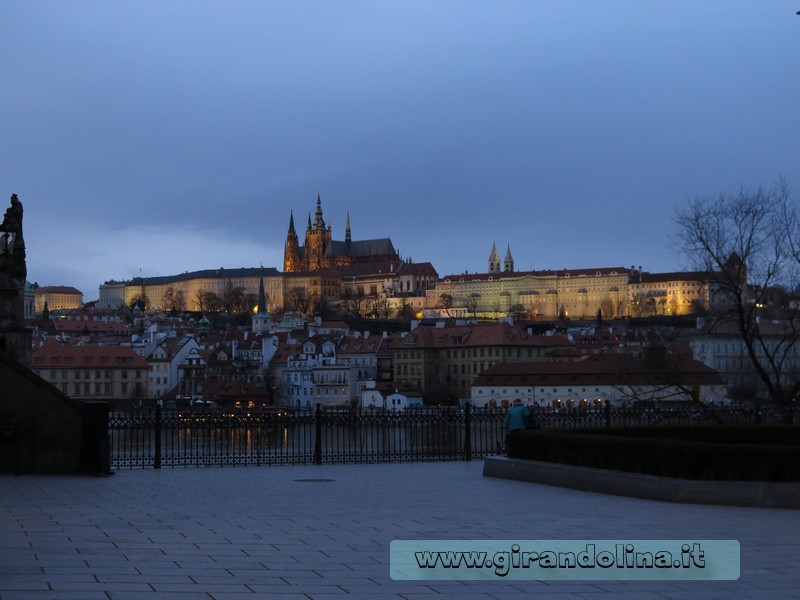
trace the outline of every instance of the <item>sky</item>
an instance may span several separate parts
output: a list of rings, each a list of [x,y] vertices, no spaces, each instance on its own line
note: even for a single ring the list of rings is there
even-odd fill
[[[91,301],[102,282],[222,267],[275,267],[282,271],[283,248],[291,210],[301,238],[318,193],[334,239],[342,240],[348,213],[354,240],[390,237],[404,259],[432,263],[440,275],[485,271],[492,245],[512,252],[517,270],[640,266],[653,273],[688,268],[675,245],[674,212],[693,198],[787,181],[792,190],[800,190],[800,15],[800,0],[514,0],[216,1],[196,0],[39,2],[3,0],[0,8],[0,209],[15,192],[23,203],[29,280],[40,285],[74,285]]]

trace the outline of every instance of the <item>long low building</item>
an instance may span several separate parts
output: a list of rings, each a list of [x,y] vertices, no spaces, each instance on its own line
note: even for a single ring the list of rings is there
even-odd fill
[[[183,273],[178,275],[151,277],[139,277],[126,281],[108,281],[100,286],[99,308],[113,308],[132,305],[138,300],[143,300],[148,310],[190,310],[194,311],[219,310],[219,306],[207,306],[211,294],[222,302],[250,303],[246,310],[252,310],[257,302],[260,282],[264,282],[266,296],[272,306],[283,307],[286,284],[286,277],[274,268],[249,268],[229,269],[221,268]],[[322,279],[322,273],[314,279]],[[304,281],[298,285],[310,285]]]
[[[453,275],[445,276],[427,296],[434,302],[447,298],[451,305],[447,308],[461,309],[463,316],[497,317],[521,312],[527,317],[533,318],[554,319],[560,317],[583,318],[595,318],[599,310],[606,319],[627,315],[628,287],[631,271],[622,267],[555,271],[497,272]]]
[[[589,356],[584,361],[568,362],[509,362],[495,364],[478,376],[471,388],[471,401],[475,407],[507,406],[518,398],[528,405],[557,408],[590,407],[609,402],[613,405],[623,405],[636,401],[661,402],[685,402],[693,400],[711,402],[726,395],[724,381],[715,371],[698,361],[684,358],[667,368],[650,366],[642,360],[620,355]]]

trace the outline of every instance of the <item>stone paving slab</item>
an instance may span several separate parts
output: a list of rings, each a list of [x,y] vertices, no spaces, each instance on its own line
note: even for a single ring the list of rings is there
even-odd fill
[[[482,477],[482,461],[465,463],[447,463],[140,470],[118,471],[111,478],[0,475],[0,600],[121,600],[128,599],[219,600],[267,597],[310,600],[376,598],[380,600],[511,599],[527,597],[590,600],[605,597],[653,600],[702,598],[800,598],[800,510],[688,505],[603,495],[522,482]],[[741,578],[737,581],[700,582],[684,581],[393,581],[389,575],[389,544],[395,539],[737,539],[741,545]],[[312,482],[301,479],[331,479]]]

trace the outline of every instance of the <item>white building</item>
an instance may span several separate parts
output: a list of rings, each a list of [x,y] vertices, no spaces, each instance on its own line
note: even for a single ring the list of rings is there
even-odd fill
[[[476,379],[471,391],[471,401],[475,407],[509,406],[517,398],[527,405],[562,408],[599,406],[608,401],[613,405],[624,405],[634,401],[663,402],[685,402],[696,399],[702,402],[713,402],[724,394],[724,383],[718,374],[698,361],[685,359],[676,363],[672,369],[648,369],[642,361],[629,357],[594,355],[580,361],[558,362],[498,363],[489,368]]]

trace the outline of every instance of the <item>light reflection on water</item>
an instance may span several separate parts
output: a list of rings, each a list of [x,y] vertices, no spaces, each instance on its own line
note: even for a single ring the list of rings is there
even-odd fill
[[[316,425],[312,422],[287,425],[263,425],[254,427],[214,426],[198,422],[195,426],[163,427],[161,433],[161,455],[163,464],[236,464],[240,463],[257,464],[273,462],[311,462],[315,448]],[[321,457],[342,461],[415,460],[429,460],[439,458],[457,458],[463,452],[465,437],[463,423],[451,422],[380,425],[326,424],[321,427]],[[155,451],[155,434],[148,426],[111,430],[112,466],[148,466]],[[493,453],[504,433],[494,424],[474,427],[471,437],[473,451],[479,453]]]

